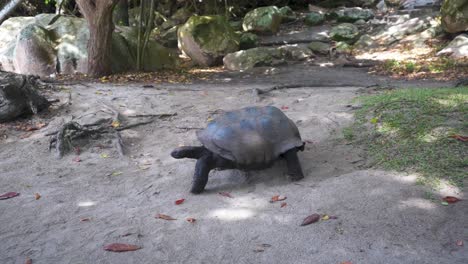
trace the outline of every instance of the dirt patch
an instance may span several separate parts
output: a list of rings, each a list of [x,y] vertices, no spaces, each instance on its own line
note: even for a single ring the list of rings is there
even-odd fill
[[[48,125],[22,139],[23,131],[4,130],[0,151],[0,193],[19,192],[20,196],[0,202],[0,263],[23,263],[28,256],[36,263],[262,263],[311,263],[338,263],[346,261],[357,263],[464,263],[468,256],[463,247],[457,246],[456,241],[462,239],[468,206],[463,201],[446,207],[425,198],[426,189],[415,184],[416,176],[366,169],[362,150],[346,144],[340,131],[352,122],[353,113],[349,105],[352,98],[368,85],[390,83],[397,86],[450,86],[450,83],[428,81],[408,82],[370,76],[362,69],[336,69],[294,65],[279,69],[264,68],[248,73],[221,73],[213,75],[211,80],[189,84],[159,84],[146,88],[141,84],[118,85],[89,83],[67,87],[52,95],[65,100],[70,89],[73,104],[38,117]],[[280,161],[271,169],[256,172],[216,171],[211,174],[206,193],[199,195],[188,194],[195,164],[192,160],[173,160],[168,153],[179,145],[198,145],[194,131],[205,126],[208,119],[219,110],[228,110],[253,105],[273,105],[281,108],[298,126],[303,139],[307,141],[306,150],[299,155],[306,178],[296,183],[287,181],[285,163]],[[81,146],[80,163],[75,160],[77,154],[72,152],[60,159],[48,151],[49,134],[69,120],[103,108],[103,102],[115,108],[123,115],[156,115],[166,113],[178,113],[171,117],[154,119],[151,123],[122,131],[123,142],[126,147],[126,156],[121,157],[115,149],[98,139]],[[254,88],[264,89],[284,83],[303,83],[304,87],[273,91],[258,100],[251,94]],[[104,251],[103,246],[112,243],[127,243],[142,246],[140,250],[120,254]],[[326,214],[339,217],[301,227],[302,219],[313,213]],[[433,195],[453,195],[463,198],[463,190],[449,188]],[[275,195],[287,196],[285,207],[268,201]],[[178,219],[171,222],[154,218],[159,213]],[[233,198],[222,196],[218,192],[229,192]],[[186,199],[182,205],[175,205],[175,200]],[[197,219],[195,223],[186,222],[189,217]],[[35,193],[42,197],[36,201]]]

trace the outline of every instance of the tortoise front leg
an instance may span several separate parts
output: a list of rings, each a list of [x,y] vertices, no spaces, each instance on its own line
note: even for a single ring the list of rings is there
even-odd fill
[[[202,193],[208,181],[209,172],[214,168],[215,164],[215,163],[211,154],[205,154],[197,160],[195,168],[195,172],[193,178],[192,186],[191,191],[192,193],[197,194]]]
[[[297,149],[292,149],[288,151],[283,155],[287,163],[288,171],[288,173],[292,181],[297,181],[303,178],[304,178],[303,172],[297,154]]]

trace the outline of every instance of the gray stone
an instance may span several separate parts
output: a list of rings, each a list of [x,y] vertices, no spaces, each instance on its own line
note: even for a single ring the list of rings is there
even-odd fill
[[[47,30],[40,26],[35,24],[30,24],[23,28],[18,35],[14,52],[14,66],[17,73],[26,74],[33,74],[43,76],[47,76],[56,72],[56,55],[53,48],[51,35]]]
[[[309,43],[308,48],[314,52],[317,53],[324,55],[325,55],[329,54],[330,46],[330,44],[322,42],[316,41]]]
[[[363,34],[354,45],[355,48],[360,49],[375,48],[377,45],[376,41],[369,35],[367,34]]]
[[[336,51],[339,53],[348,53],[352,51],[352,47],[347,43],[343,41],[340,41],[336,43]]]
[[[358,29],[355,25],[348,23],[342,23],[332,28],[330,32],[330,38],[336,41],[344,41],[350,44],[352,44],[357,40],[359,35],[359,31]]]
[[[373,18],[374,14],[372,10],[368,9],[364,9],[359,7],[353,7],[351,8],[342,8],[334,11],[327,14],[327,18],[335,19],[339,22],[355,22],[359,20],[362,20],[367,21]]]
[[[422,31],[432,26],[431,25],[432,20],[429,18],[413,18],[392,26],[383,28],[381,32],[376,34],[375,39],[380,45],[390,45],[404,38],[405,36],[415,34]]]
[[[243,29],[246,31],[252,31],[259,34],[273,34],[278,32],[281,22],[282,18],[281,13],[276,6],[268,6],[266,7],[260,7],[252,10],[246,14],[243,20]]]
[[[264,66],[270,66],[276,62],[274,61],[281,60],[282,54],[280,50],[276,48],[259,47],[246,50],[242,50],[237,52],[226,55],[223,59],[224,66],[228,69],[238,71],[243,71],[251,69],[255,67]]]
[[[282,53],[282,57],[286,60],[297,61],[301,61],[314,57],[314,53],[305,45],[301,45],[295,44],[293,45],[286,45],[279,47],[279,49]]]
[[[200,65],[207,66],[211,66],[219,64],[222,62],[222,58],[227,54],[239,50],[239,37],[234,31],[227,21],[223,16],[192,16],[186,23],[179,28],[178,35],[179,45],[182,51],[186,54],[195,62]]]
[[[457,59],[468,59],[468,34],[461,34],[456,37],[443,49],[436,54],[439,56],[448,56]]]
[[[325,17],[322,13],[318,12],[310,12],[305,16],[304,21],[304,22],[306,25],[313,26],[319,25],[323,23],[325,19]]]

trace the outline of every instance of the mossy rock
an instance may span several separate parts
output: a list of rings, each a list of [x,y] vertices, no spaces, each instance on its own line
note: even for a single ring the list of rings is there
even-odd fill
[[[273,34],[278,32],[282,20],[282,16],[280,10],[275,6],[268,6],[266,7],[260,7],[250,11],[245,16],[243,20],[243,29],[246,31],[251,31],[260,34]]]
[[[243,71],[251,69],[255,67],[264,66],[270,66],[276,62],[274,61],[280,60],[282,56],[282,52],[277,48],[259,47],[246,50],[242,50],[237,52],[226,55],[223,60],[225,67],[230,70]]]
[[[253,48],[257,46],[258,44],[258,37],[257,35],[250,32],[245,32],[241,34],[240,39],[240,49],[243,50]]]
[[[443,29],[447,32],[451,33],[455,33],[459,32],[468,31],[468,1],[464,0],[452,0],[448,1],[444,1],[440,12],[442,24]]]
[[[318,12],[309,12],[305,17],[304,22],[306,25],[313,26],[319,25],[323,23],[325,19],[325,17],[322,13]]]
[[[181,49],[186,54],[195,62],[200,65],[207,66],[211,66],[219,64],[222,62],[222,58],[227,54],[239,50],[239,37],[235,32],[226,19],[222,16],[192,16],[186,23],[179,28],[178,33],[178,39]]]
[[[279,10],[281,14],[282,20],[282,22],[289,22],[293,21],[297,19],[297,14],[288,6],[283,6],[285,7],[281,7]]]
[[[355,25],[348,23],[343,23],[333,27],[330,31],[330,37],[332,40],[339,41],[343,41],[348,43],[349,44],[353,44],[358,38],[360,33],[358,29]]]
[[[329,54],[330,46],[330,44],[322,42],[316,41],[309,43],[308,48],[312,51],[320,54],[325,55]]]

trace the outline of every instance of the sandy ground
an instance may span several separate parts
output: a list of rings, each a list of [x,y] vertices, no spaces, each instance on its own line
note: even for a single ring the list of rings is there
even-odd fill
[[[24,263],[28,256],[37,263],[337,263],[468,263],[466,246],[456,246],[457,239],[468,243],[468,207],[465,201],[443,207],[438,200],[445,195],[455,195],[464,198],[464,190],[446,188],[434,193],[435,202],[427,198],[427,188],[416,184],[416,175],[368,169],[364,151],[345,143],[340,130],[352,121],[353,113],[348,104],[359,93],[371,91],[363,87],[376,83],[403,86],[446,86],[450,83],[391,81],[385,78],[370,76],[360,69],[323,69],[301,65],[285,67],[276,70],[260,69],[248,74],[220,74],[208,82],[188,85],[158,85],[152,88],[143,88],[141,84],[124,85],[94,84],[71,86],[72,106],[43,115],[49,125],[22,140],[20,132],[8,131],[7,138],[0,141],[0,194],[13,191],[21,193],[18,197],[0,201],[0,264]],[[204,127],[208,119],[217,112],[251,105],[271,105],[286,108],[285,113],[296,122],[307,145],[300,157],[306,178],[293,184],[286,179],[285,163],[281,160],[271,169],[256,172],[216,171],[211,173],[206,193],[194,196],[188,192],[194,167],[194,160],[174,160],[168,154],[179,145],[197,145],[195,129]],[[137,118],[129,116],[169,113],[177,115],[122,131],[127,156],[121,158],[107,139],[100,139],[81,145],[80,163],[72,160],[78,155],[71,153],[59,160],[48,149],[49,138],[45,135],[73,117],[84,123],[108,116],[104,103],[115,108],[130,122]],[[328,87],[306,87],[272,92],[258,103],[252,95],[252,89],[287,83],[324,84]],[[143,247],[138,251],[123,253],[104,252],[103,246],[112,243],[130,243]],[[313,213],[326,214],[339,217],[300,227],[303,218]],[[285,208],[269,201],[273,195],[287,196]],[[154,218],[159,212],[178,219],[171,222]],[[53,93],[55,97],[66,98],[66,91]],[[261,252],[254,252],[262,244],[270,244]],[[175,201],[182,198],[187,199],[182,205],[174,205]],[[230,192],[233,198],[221,196],[218,192]],[[193,224],[186,221],[189,216],[197,220]],[[34,193],[39,193],[42,197],[36,201]],[[102,109],[96,116],[89,114]]]

